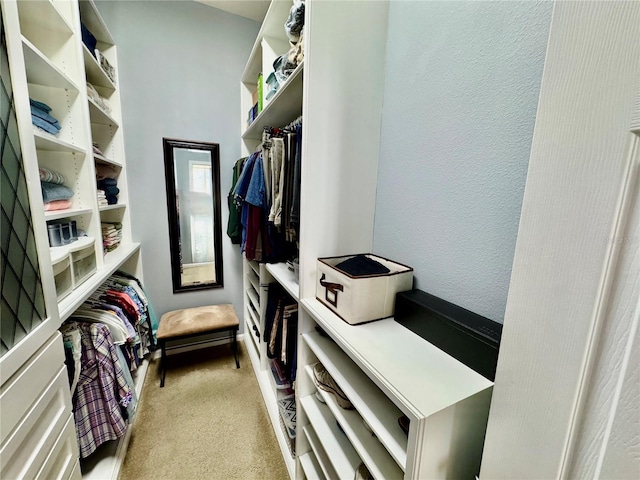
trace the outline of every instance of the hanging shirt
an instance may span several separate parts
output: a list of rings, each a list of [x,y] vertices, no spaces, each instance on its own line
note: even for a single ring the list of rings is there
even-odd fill
[[[74,416],[81,458],[85,458],[95,451],[97,447],[107,441],[119,438],[126,432],[126,423],[121,412],[121,407],[127,407],[132,399],[132,391],[126,380],[108,327],[104,324],[79,322],[77,327],[81,330],[82,348],[82,369],[76,391]]]

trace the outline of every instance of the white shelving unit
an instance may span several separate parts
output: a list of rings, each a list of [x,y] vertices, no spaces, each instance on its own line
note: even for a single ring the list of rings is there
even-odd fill
[[[34,229],[48,318],[17,347],[3,357],[2,412],[20,425],[17,430],[3,430],[2,476],[13,477],[13,462],[25,462],[18,468],[32,478],[81,478],[81,471],[70,394],[64,366],[63,346],[57,328],[117,269],[123,270],[142,280],[140,245],[132,240],[128,204],[126,169],[118,80],[109,77],[82,41],[81,20],[97,39],[97,47],[117,72],[117,54],[115,44],[92,0],[6,0],[1,5],[24,169],[28,187]],[[64,185],[73,190],[72,207],[64,210],[44,211],[38,169],[43,167],[59,172],[64,178]],[[101,454],[90,457],[91,478],[117,478],[130,434],[130,428],[125,437],[113,443],[113,451],[101,450]],[[113,166],[120,191],[117,204],[99,208],[97,198],[96,167],[99,163]],[[50,248],[47,233],[47,222],[75,221],[78,229],[87,234],[64,246]],[[29,98],[48,104],[61,127],[57,136],[32,126]],[[116,222],[122,225],[122,242],[114,250],[104,255],[101,222]],[[87,82],[91,83],[100,96],[108,102],[111,111],[107,112],[88,96]],[[65,414],[54,418],[53,413],[38,413],[47,401],[46,395],[55,396],[49,412],[61,407]],[[144,361],[135,374],[139,394],[147,367]],[[7,454],[14,442],[30,457]],[[25,418],[11,406],[18,402],[31,411]],[[92,142],[97,143],[104,156],[93,154]],[[65,372],[58,382],[60,368]]]
[[[258,148],[264,126],[282,126],[303,114],[304,128],[302,151],[302,199],[300,237],[300,269],[298,278],[283,264],[260,264],[244,261],[246,299],[245,328],[264,327],[265,284],[276,281],[299,303],[296,387],[297,410],[296,463],[288,469],[292,478],[353,478],[362,462],[376,479],[471,478],[478,474],[493,383],[397,323],[393,318],[355,326],[346,323],[315,299],[317,258],[372,251],[383,86],[388,2],[306,2],[304,61],[248,127],[244,122],[260,71],[266,77],[272,61],[288,49],[282,26],[292,3],[273,0],[241,78],[242,144],[245,155]],[[332,394],[316,388],[312,367],[320,362],[353,404],[353,410],[341,409]],[[249,348],[258,379],[265,373],[264,348]],[[268,410],[274,399],[273,391],[266,387],[262,390]],[[260,281],[260,309],[251,309],[256,300],[254,282]],[[401,416],[409,419],[408,434],[399,425]],[[273,417],[274,431],[280,432]]]

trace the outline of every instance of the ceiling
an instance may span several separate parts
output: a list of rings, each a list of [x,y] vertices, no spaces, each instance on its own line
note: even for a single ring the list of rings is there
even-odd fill
[[[260,22],[262,22],[271,0],[195,0],[201,3],[230,13],[254,20]]]

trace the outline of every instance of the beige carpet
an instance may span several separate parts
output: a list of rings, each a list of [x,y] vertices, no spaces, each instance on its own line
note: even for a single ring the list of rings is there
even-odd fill
[[[152,361],[143,388],[126,457],[119,476],[120,480],[238,479],[251,480],[285,480],[289,477],[251,365],[243,344],[239,341],[241,369],[236,369],[230,347],[224,345],[176,355],[169,357],[165,388],[159,388],[159,359]]]

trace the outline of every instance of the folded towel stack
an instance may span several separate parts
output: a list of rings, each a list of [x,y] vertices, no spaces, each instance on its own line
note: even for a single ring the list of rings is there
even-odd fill
[[[31,115],[33,125],[49,133],[57,136],[61,128],[58,120],[50,114],[52,108],[45,103],[30,99]]]
[[[118,171],[116,167],[110,164],[100,163],[96,163],[95,168],[96,174],[96,178],[98,181],[103,180],[108,178],[112,179],[116,179],[118,175]]]
[[[40,166],[39,171],[40,180],[44,182],[48,182],[56,184],[64,184],[65,179],[63,175],[53,170],[48,169]]]
[[[99,190],[103,190],[105,193],[107,204],[110,205],[117,204],[118,199],[117,197],[120,191],[117,186],[117,180],[114,178],[105,178],[98,181],[97,184]]]
[[[40,167],[39,172],[41,183],[41,187],[45,211],[61,210],[71,208],[72,204],[72,199],[74,192],[63,184],[64,180],[64,176],[58,172],[44,167]]]
[[[120,245],[122,238],[122,224],[118,222],[102,222],[101,227],[102,231],[103,243],[103,251],[105,254],[116,249]]]
[[[99,94],[93,85],[87,82],[87,93],[88,97],[94,101],[102,110],[108,114],[111,114],[111,108],[109,102]]]
[[[99,189],[97,192],[98,205],[100,206],[104,206],[108,205],[108,202],[106,198],[106,195],[104,191]]]

